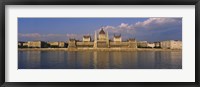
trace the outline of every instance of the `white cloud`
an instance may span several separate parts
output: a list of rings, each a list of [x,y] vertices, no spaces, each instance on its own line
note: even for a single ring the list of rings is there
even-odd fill
[[[133,25],[133,27],[137,28],[135,29],[139,28],[154,29],[156,29],[162,27],[170,27],[176,25],[181,24],[181,21],[183,21],[179,18],[149,18],[149,19],[143,22],[138,22]]]
[[[126,23],[122,23],[116,26],[112,26],[108,25],[103,27],[105,31],[108,31],[110,35],[119,34],[121,34],[123,38],[123,39],[127,39],[131,37],[136,37],[136,39],[145,40],[162,40],[167,38],[168,39],[181,39],[182,37],[182,18],[150,18],[146,20],[141,22],[138,22],[130,24]],[[65,41],[69,39],[69,38],[73,38],[77,39],[82,40],[83,35],[86,35],[84,34],[47,34],[31,33],[23,34],[19,33],[19,38],[23,40],[29,39],[30,40],[35,40],[54,41]],[[171,35],[169,38],[169,34],[172,35],[174,36],[172,37]],[[92,36],[93,38],[93,34],[89,34]],[[109,37],[112,38],[112,36]],[[99,28],[98,31],[100,30]]]
[[[123,35],[125,37],[138,37],[139,39],[146,40],[151,40],[155,39],[155,38],[159,40],[159,38],[165,39],[165,38],[170,31],[172,33],[170,34],[176,35],[176,34],[173,33],[178,33],[177,36],[175,36],[174,35],[174,39],[177,39],[177,37],[179,37],[178,40],[179,39],[183,36],[180,36],[182,32],[181,33],[182,25],[182,18],[150,18],[146,20],[141,22],[137,22],[132,24],[122,23],[117,26],[111,26],[109,25],[104,27],[104,30],[108,31],[111,35],[114,33],[119,33]],[[162,35],[166,35],[166,36],[162,36]],[[173,38],[169,38],[169,39],[173,39]],[[178,31],[180,32],[177,32]]]
[[[34,40],[49,41],[66,41],[71,38],[74,38],[78,40],[82,40],[83,35],[86,35],[84,34],[46,34],[32,33],[23,34],[19,33],[18,37],[20,38],[18,39],[24,41],[31,40],[29,41]],[[88,34],[92,36],[94,34]]]
[[[36,38],[40,38],[42,36],[38,33],[31,33],[23,34],[19,33],[19,37],[23,37]]]
[[[129,29],[131,27],[129,25],[125,23],[121,23],[119,26],[119,28],[124,29]]]

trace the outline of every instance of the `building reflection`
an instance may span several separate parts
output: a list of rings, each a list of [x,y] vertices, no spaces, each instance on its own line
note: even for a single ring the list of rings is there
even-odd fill
[[[97,51],[94,51],[93,54],[93,59],[92,63],[93,67],[91,68],[97,69],[97,63],[98,65],[97,58]]]
[[[122,56],[123,56],[121,52],[109,52],[111,53],[110,57],[111,55],[110,59],[110,63],[109,61],[110,67],[110,68],[117,69],[122,68]]]
[[[96,63],[97,68],[101,69],[105,69],[109,68],[109,52],[105,52],[101,51],[103,52],[98,51],[97,54],[97,65]]]
[[[41,59],[41,68],[51,69],[64,68],[65,68],[65,61],[64,61],[66,57],[65,52],[63,51],[40,51],[42,52]]]
[[[160,67],[164,69],[177,68],[182,68],[182,56],[181,52],[176,51],[178,52],[174,51],[173,52],[171,51],[164,51],[166,52],[161,52],[161,57],[160,55],[161,60],[160,64],[161,63]]]
[[[156,69],[160,69],[162,64],[161,61],[162,60],[161,56],[161,52],[160,51],[156,51],[155,54],[155,67]]]
[[[148,51],[150,52],[140,51],[142,52],[138,52],[138,67],[136,68],[143,69],[152,69],[156,67],[154,67],[155,65],[155,51]]]
[[[77,63],[77,66],[75,67],[82,69],[86,69],[91,67],[92,66],[91,62],[92,52],[90,51],[81,51],[83,52],[79,52],[77,55],[77,59],[76,57],[77,61],[76,59]]]
[[[138,51],[128,52],[124,52],[96,51],[19,51],[18,54],[19,59],[18,60],[18,68],[21,69],[181,69],[182,67],[182,52],[180,51]]]
[[[172,60],[171,59],[172,66],[169,68],[177,68],[181,69],[182,67],[182,52],[176,51],[175,52],[171,52],[171,56],[172,54],[171,58]]]
[[[134,52],[123,52],[122,55],[122,68],[126,69],[137,68],[138,62],[137,64],[138,60],[138,56],[137,58],[138,54],[137,56],[138,53],[136,51]]]
[[[32,68],[40,68],[40,63],[41,57],[40,53],[41,55],[41,51],[26,51],[25,54],[26,54],[25,59],[26,57],[26,61],[24,61],[25,63],[25,67],[23,68],[29,68],[27,69]]]
[[[71,69],[76,68],[77,62],[76,63],[77,58],[76,60],[77,56],[77,52],[73,51],[69,52],[67,52],[67,60],[66,58],[67,62],[67,67]]]

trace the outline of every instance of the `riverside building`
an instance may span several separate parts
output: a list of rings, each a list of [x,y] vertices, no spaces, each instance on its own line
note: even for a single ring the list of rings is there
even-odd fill
[[[166,49],[182,49],[182,41],[176,40],[170,40],[168,41],[163,41],[159,44],[161,44],[161,48]]]
[[[82,39],[82,41],[78,40],[77,40],[74,38],[69,39],[67,42],[51,42],[37,41],[19,42],[18,43],[18,47],[21,48],[48,48],[46,47],[55,48],[84,48],[88,49],[93,48],[134,48],[132,49],[141,48],[155,48],[172,49],[182,49],[182,41],[173,40],[150,43],[146,42],[148,41],[138,41],[134,38],[130,38],[127,40],[123,40],[123,38],[120,33],[120,35],[116,35],[114,34],[112,39],[110,41],[108,32],[104,32],[103,28],[98,31],[95,31],[94,38],[94,40],[91,39],[93,38],[89,35],[84,35]]]
[[[136,42],[135,38],[132,38],[127,41],[122,41],[122,39],[121,35],[114,35],[113,40],[114,41],[109,40],[109,35],[107,31],[106,33],[103,29],[103,27],[99,32],[95,31],[94,40],[94,41],[91,40],[91,36],[85,35],[87,36],[83,36],[83,41],[78,41],[74,39],[72,40],[70,39],[68,43],[68,45],[69,43],[68,48],[77,48],[75,47],[81,48],[85,48],[83,47],[88,48],[137,48],[137,40]]]

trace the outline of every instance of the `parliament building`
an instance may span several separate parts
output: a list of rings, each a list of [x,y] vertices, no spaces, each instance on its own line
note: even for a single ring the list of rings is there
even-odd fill
[[[102,28],[99,32],[95,31],[94,40],[94,41],[91,40],[91,36],[89,35],[87,35],[83,36],[83,40],[82,41],[78,41],[74,39],[69,39],[68,44],[68,48],[84,47],[87,48],[85,47],[90,48],[123,48],[121,47],[126,48],[137,48],[137,41],[133,38],[134,39],[129,39],[126,41],[122,41],[122,39],[121,35],[115,35],[113,36],[113,40],[111,40],[110,41],[108,32],[105,32]]]
[[[77,40],[74,38],[70,38],[67,42],[59,41],[50,42],[40,41],[29,41],[25,42],[19,41],[18,44],[18,48],[87,48],[85,49],[90,48],[88,49],[93,48],[128,48],[154,48],[171,49],[182,49],[182,41],[178,40],[170,40],[158,42],[150,43],[146,41],[136,41],[135,38],[130,38],[127,40],[122,40],[122,37],[120,33],[120,35],[116,35],[114,34],[110,40],[109,38],[109,34],[103,30],[103,28],[99,31],[95,31],[94,39],[92,40],[91,36],[89,35],[84,35],[82,39],[82,41],[78,40]]]

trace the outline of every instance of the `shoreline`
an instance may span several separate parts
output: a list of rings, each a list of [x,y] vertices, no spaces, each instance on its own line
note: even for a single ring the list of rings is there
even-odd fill
[[[182,49],[169,49],[155,48],[18,48],[19,51],[182,51]]]

